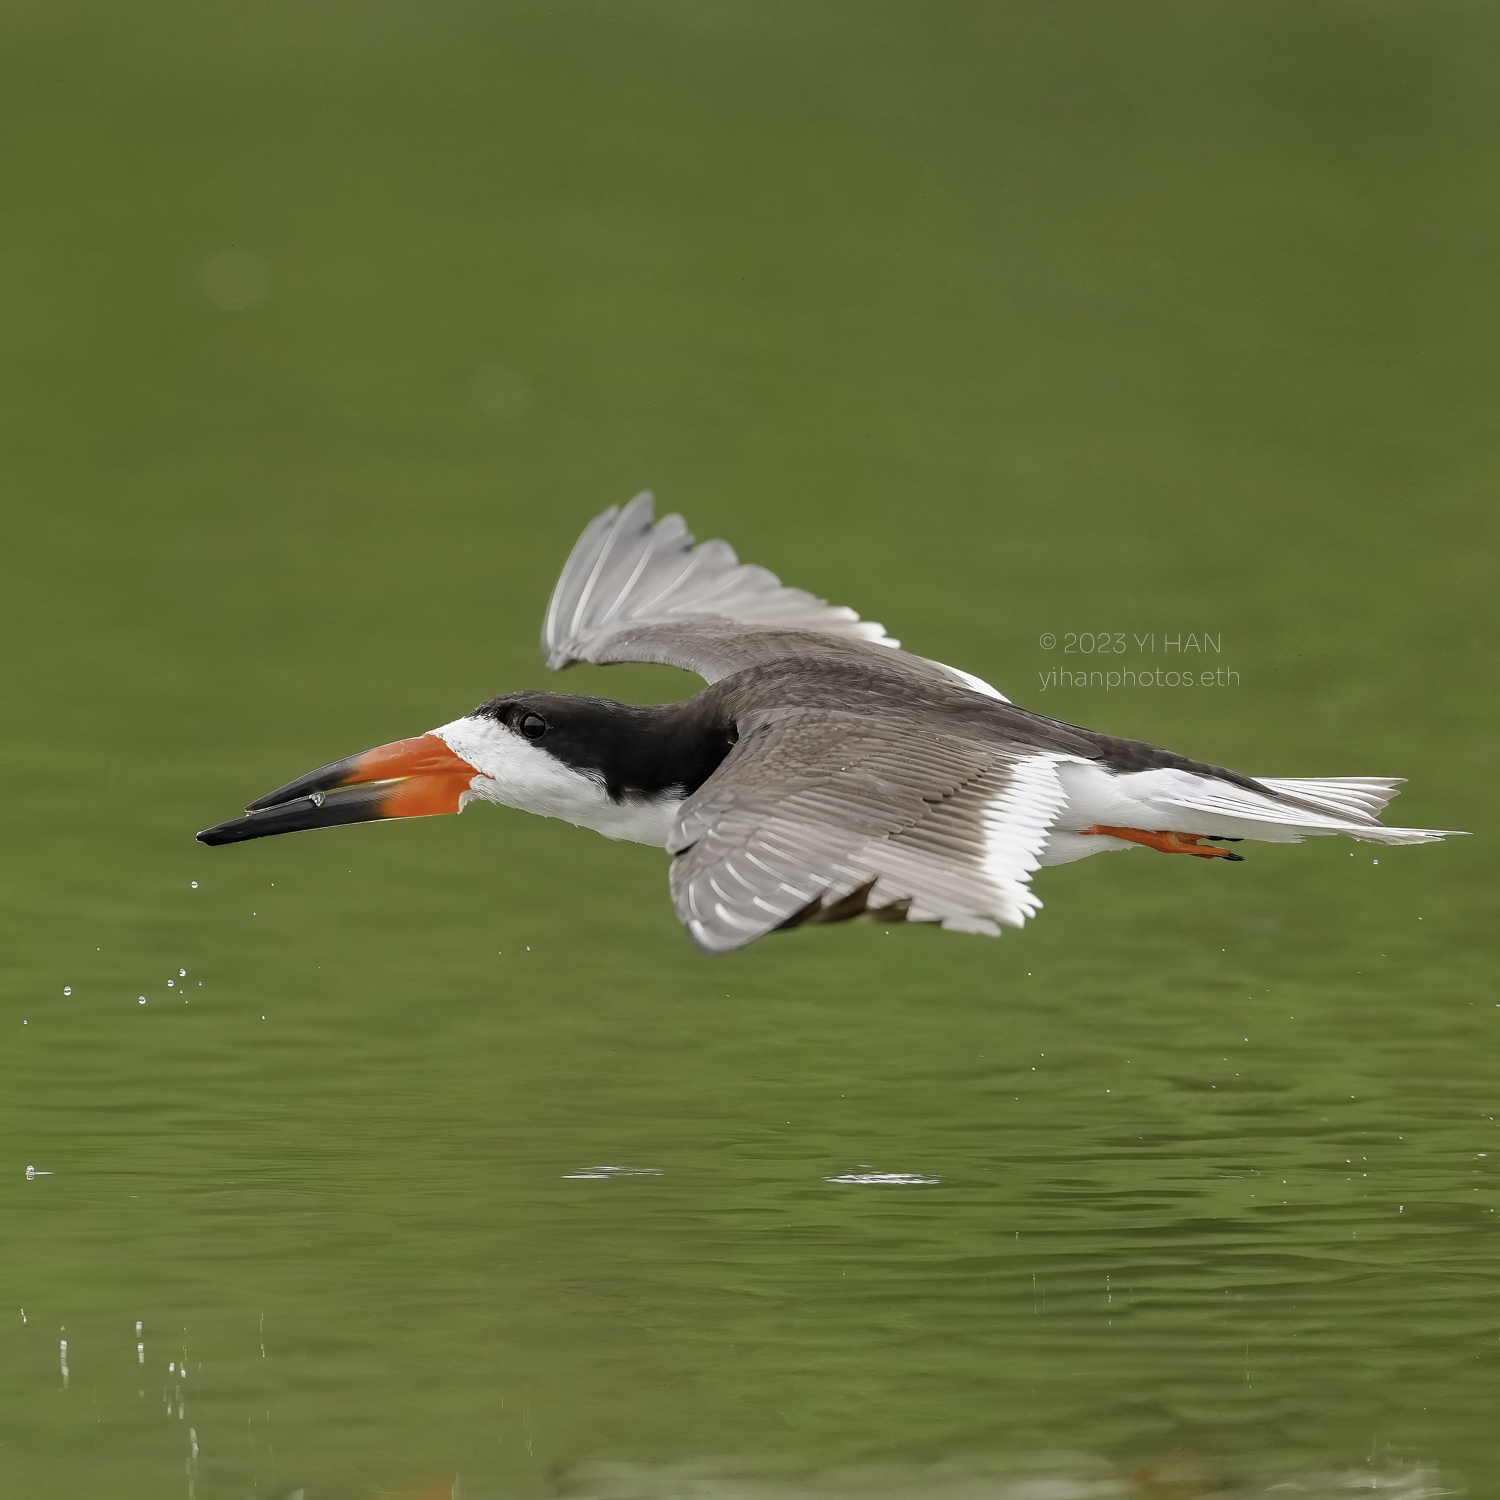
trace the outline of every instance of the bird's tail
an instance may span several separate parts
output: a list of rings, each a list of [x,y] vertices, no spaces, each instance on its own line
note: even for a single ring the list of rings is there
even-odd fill
[[[1403,778],[1357,777],[1282,778],[1257,777],[1258,783],[1273,793],[1278,800],[1309,811],[1340,825],[1334,830],[1361,841],[1391,845],[1411,845],[1437,841],[1463,831],[1388,827],[1377,822],[1378,813],[1396,796]]]

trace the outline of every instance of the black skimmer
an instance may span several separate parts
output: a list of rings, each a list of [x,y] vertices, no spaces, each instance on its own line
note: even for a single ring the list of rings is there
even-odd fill
[[[1135,845],[1208,860],[1241,859],[1214,841],[1297,842],[1308,836],[1340,834],[1382,845],[1429,843],[1455,831],[1391,828],[1376,821],[1399,781],[1380,777],[1258,778],[1052,719],[1012,704],[981,678],[904,651],[877,625],[741,563],[722,540],[696,544],[679,515],[655,521],[649,492],[598,516],[581,535],[552,594],[541,637],[548,668],[626,662],[668,663],[699,674],[710,686],[680,703],[647,707],[541,691],[506,693],[435,729],[320,768],[251,803],[244,815],[197,834],[209,846],[349,823],[458,812],[471,800],[493,801],[668,850],[673,903],[693,940],[705,953],[731,952],[772,931],[863,916],[997,935],[1001,925],[1019,926],[1042,905],[1029,884],[1036,869]]]

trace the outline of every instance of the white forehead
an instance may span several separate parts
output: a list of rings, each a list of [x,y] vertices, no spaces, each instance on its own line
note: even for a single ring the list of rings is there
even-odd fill
[[[557,760],[545,750],[488,716],[468,715],[430,731],[481,773],[470,788],[481,797],[553,816],[560,815],[551,808],[532,805],[536,798],[554,800],[561,795],[571,805],[581,798],[592,800],[592,792],[603,792],[597,781]],[[480,777],[497,785],[493,788],[479,786]]]

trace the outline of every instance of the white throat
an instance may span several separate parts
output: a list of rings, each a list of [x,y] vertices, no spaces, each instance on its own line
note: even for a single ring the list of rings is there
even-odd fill
[[[664,847],[683,794],[674,791],[651,797],[628,796],[617,803],[611,799],[601,779],[570,767],[497,721],[483,717],[467,716],[430,731],[478,770],[460,804],[476,798],[590,828],[610,838]]]

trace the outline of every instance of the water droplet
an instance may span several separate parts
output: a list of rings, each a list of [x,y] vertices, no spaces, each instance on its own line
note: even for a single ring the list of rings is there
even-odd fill
[[[179,970],[179,977],[186,977],[187,973],[184,967]]]
[[[71,986],[63,986],[63,993],[66,997],[71,995]]]
[[[170,979],[166,982],[168,987],[175,987],[175,981]]]
[[[198,882],[195,880],[190,882],[191,889],[198,889]]]
[[[146,1004],[146,996],[138,996],[138,1003],[142,1005]]]

